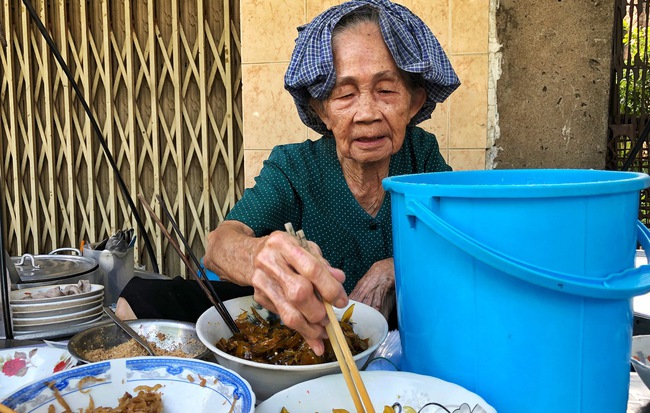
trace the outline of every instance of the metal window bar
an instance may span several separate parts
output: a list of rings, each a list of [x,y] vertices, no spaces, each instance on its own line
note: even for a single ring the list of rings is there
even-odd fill
[[[626,170],[650,173],[650,154],[648,146],[650,131],[650,61],[648,53],[649,40],[648,35],[650,12],[650,3],[646,0],[615,0],[615,14],[614,18],[609,121],[609,130],[606,165],[609,170]],[[642,193],[639,213],[639,217],[646,225],[650,225],[650,191],[646,190]]]

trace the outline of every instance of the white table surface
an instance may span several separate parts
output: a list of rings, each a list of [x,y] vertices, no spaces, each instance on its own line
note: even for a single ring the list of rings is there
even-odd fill
[[[641,407],[649,403],[650,401],[650,391],[644,384],[640,379],[636,372],[632,372],[630,379],[630,387],[627,413],[637,413]]]
[[[635,313],[646,316],[650,317],[650,293],[644,295],[635,297],[633,299],[633,308]],[[637,251],[635,262],[636,267],[647,264],[647,259],[643,251]]]
[[[641,407],[649,403],[650,401],[650,391],[640,379],[636,372],[631,372],[630,387],[627,413],[637,413]],[[633,308],[635,313],[650,317],[650,293],[640,296],[634,297],[633,302]],[[636,266],[647,264],[647,259],[643,251],[637,251],[635,263]]]

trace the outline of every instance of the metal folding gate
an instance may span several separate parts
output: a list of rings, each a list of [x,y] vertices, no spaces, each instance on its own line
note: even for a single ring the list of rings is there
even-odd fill
[[[114,0],[80,1],[31,0],[94,114],[132,198],[141,193],[159,216],[163,216],[156,194],[165,200],[196,255],[203,256],[206,233],[218,225],[243,192],[243,169],[239,19],[239,0]],[[126,203],[107,159],[76,94],[20,0],[0,2],[0,32],[8,46],[0,48],[0,208],[6,250],[12,255],[45,253],[60,247],[78,247],[81,241],[98,242],[119,230],[134,227],[134,210]],[[165,275],[188,275],[167,239],[139,205],[146,231],[137,231],[136,263],[152,269],[150,255],[154,255]],[[155,254],[146,254],[143,241],[145,233],[151,237]]]
[[[607,162],[607,170],[626,170],[650,173],[650,151],[648,145],[650,136],[650,64],[648,52],[648,31],[650,12],[650,3],[646,0],[615,0],[615,17],[613,35],[613,52],[612,59]],[[646,190],[642,195],[639,217],[646,225],[650,225],[650,191]]]

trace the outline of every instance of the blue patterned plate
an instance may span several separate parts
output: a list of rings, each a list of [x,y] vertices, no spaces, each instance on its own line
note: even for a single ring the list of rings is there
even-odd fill
[[[89,407],[91,395],[95,406],[116,407],[119,399],[126,392],[136,395],[135,387],[161,385],[162,401],[166,413],[199,413],[203,412],[218,413],[224,412],[249,413],[254,411],[255,396],[248,383],[236,373],[219,365],[201,360],[172,357],[140,357],[136,358],[120,359],[89,364],[56,374],[24,386],[0,402],[20,413],[47,413],[49,406],[54,405],[57,411],[61,411],[61,405],[57,402],[53,391],[48,387],[48,383],[53,383],[74,412]],[[79,381],[90,376],[104,381],[85,383],[82,393],[78,387]]]

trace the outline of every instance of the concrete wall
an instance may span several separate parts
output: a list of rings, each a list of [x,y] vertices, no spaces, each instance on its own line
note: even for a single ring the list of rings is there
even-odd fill
[[[497,84],[498,125],[501,133],[495,141],[496,149],[493,167],[501,169],[520,168],[585,168],[604,169],[605,163],[608,107],[614,2],[601,0],[500,0],[496,13],[496,30],[501,49],[501,76]]]

